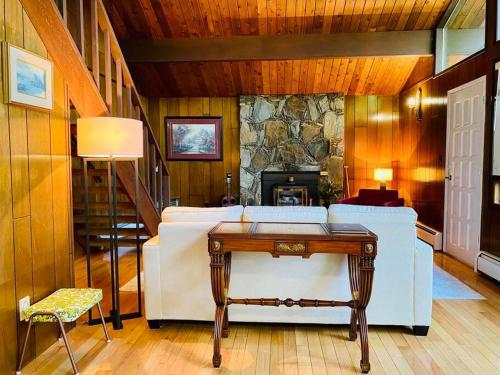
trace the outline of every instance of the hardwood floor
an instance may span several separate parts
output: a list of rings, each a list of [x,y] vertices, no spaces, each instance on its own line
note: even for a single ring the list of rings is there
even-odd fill
[[[229,337],[222,342],[223,363],[220,369],[211,368],[212,342],[212,325],[205,323],[173,323],[164,325],[160,330],[149,330],[145,319],[136,319],[124,322],[124,329],[120,331],[111,331],[112,343],[106,345],[101,326],[86,326],[82,320],[70,333],[69,337],[81,374],[107,375],[112,374],[334,374],[350,374],[359,373],[360,350],[358,342],[347,341],[348,333],[347,326],[313,326],[232,324]],[[463,301],[449,300],[434,301],[432,325],[428,337],[417,337],[412,335],[409,329],[389,327],[371,327],[369,336],[372,374],[500,374],[500,285],[475,273],[469,268],[450,257],[440,253],[435,255],[435,263],[461,280],[483,295],[487,300]],[[71,368],[63,343],[56,343],[23,370],[23,374],[71,374]],[[78,273],[82,269],[78,263],[75,268]]]

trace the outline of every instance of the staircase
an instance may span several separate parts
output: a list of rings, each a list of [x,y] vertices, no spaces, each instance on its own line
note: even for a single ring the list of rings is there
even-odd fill
[[[125,61],[103,4],[101,0],[78,1],[60,0],[21,0],[22,5],[46,47],[52,59],[67,83],[72,109],[72,143],[76,144],[76,117],[105,116],[126,117],[142,120],[144,128],[144,156],[139,163],[140,237],[142,241],[157,234],[157,229],[161,219],[161,212],[169,202],[169,173],[128,68]],[[106,166],[104,162],[95,162],[89,169],[89,221],[91,229],[90,244],[92,248],[109,248],[110,221],[108,207],[108,180]],[[117,163],[118,197],[119,246],[135,246],[135,171],[133,163],[123,161]],[[84,243],[85,210],[83,196],[83,176],[81,159],[73,155],[73,200],[75,239],[80,245]]]
[[[89,163],[88,177],[89,187],[89,210],[88,214],[89,226],[89,246],[91,251],[99,250],[104,251],[110,249],[110,205],[108,199],[108,172],[105,163],[99,162]],[[118,194],[117,199],[118,247],[136,247],[136,216],[135,205],[126,192],[122,184],[118,183],[117,190]],[[80,158],[73,160],[73,219],[75,240],[81,247],[85,249],[86,222],[83,181],[83,164]],[[146,229],[143,223],[139,224],[139,241],[141,245],[152,235]]]

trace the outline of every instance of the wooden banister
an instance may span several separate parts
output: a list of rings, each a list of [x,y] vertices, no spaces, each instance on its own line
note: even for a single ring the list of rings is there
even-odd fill
[[[145,142],[144,149],[145,157],[142,161],[140,190],[141,208],[141,217],[148,232],[152,235],[156,234],[161,211],[169,202],[168,172],[165,161],[161,154],[159,144],[155,137],[117,40],[103,4],[101,0],[90,0],[90,4],[81,0],[76,3],[76,9],[79,13],[78,20],[76,42],[69,31],[67,15],[67,2],[63,0],[62,9],[58,9],[57,4],[52,0],[20,0],[23,6],[53,60],[60,70],[68,85],[71,99],[79,115],[83,117],[112,115],[120,117],[125,116],[143,121]],[[117,176],[131,199],[135,199],[134,169],[133,164],[123,162],[117,169]],[[104,41],[103,45],[104,59],[104,100],[100,92],[99,30],[103,31]],[[85,35],[91,35],[91,63],[87,66],[84,56]],[[88,25],[84,19],[85,12],[83,6],[90,5],[90,29],[86,34],[84,27]],[[116,106],[113,105],[113,78],[116,85]],[[112,76],[112,66],[114,62],[116,77]],[[125,89],[125,101],[122,95]],[[61,13],[66,15],[63,20]]]
[[[105,101],[109,112],[112,113],[112,98],[113,100],[112,91],[112,64],[111,45],[110,32],[106,29],[104,32],[104,52],[105,86]]]
[[[99,36],[98,15],[97,0],[91,0],[91,37],[92,59],[92,72],[96,85],[99,90],[100,87],[100,77],[99,54]]]
[[[120,59],[116,59],[115,63],[116,75],[116,88],[117,108],[116,115],[119,117],[123,117],[123,84],[122,65],[122,60]]]
[[[79,15],[78,22],[78,43],[80,52],[82,56],[85,56],[85,40],[84,21],[84,17],[83,0],[79,0],[78,3],[78,11]]]
[[[54,62],[63,72],[64,78],[68,85],[70,96],[74,103],[76,109],[81,115],[90,116],[102,116],[107,114],[107,108],[81,56],[80,52],[54,2],[50,0],[20,0],[23,6]]]
[[[137,118],[142,120],[149,131],[151,142],[153,142],[158,152],[158,156],[162,163],[162,167],[168,176],[168,169],[166,166],[166,162],[161,153],[159,144],[154,135],[153,131],[143,107],[131,74],[126,63],[124,63],[122,67],[123,81],[125,85],[130,85],[132,93],[133,103],[140,112],[141,116]],[[108,30],[110,39],[111,53],[112,57],[116,60],[126,61],[122,52],[115,34],[114,34],[111,23],[104,6],[101,0],[96,0],[98,7],[98,16],[99,26],[104,30]]]

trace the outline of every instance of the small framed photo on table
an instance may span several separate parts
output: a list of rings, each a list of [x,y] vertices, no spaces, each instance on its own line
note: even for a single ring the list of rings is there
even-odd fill
[[[222,160],[222,117],[165,117],[166,152],[167,160],[184,160],[199,161]]]
[[[5,90],[6,94],[5,99],[7,103],[25,106],[37,109],[48,110],[53,110],[53,65],[51,61],[28,51],[8,43],[4,43],[4,64]]]

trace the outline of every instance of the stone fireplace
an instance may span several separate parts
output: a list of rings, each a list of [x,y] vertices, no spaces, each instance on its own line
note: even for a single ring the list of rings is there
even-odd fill
[[[269,200],[269,191],[265,190],[263,176],[279,176],[280,174],[269,174],[266,172],[280,172],[282,180],[286,187],[287,177],[293,174],[297,187],[300,180],[309,174],[316,180],[314,185],[308,179],[308,194],[307,202],[313,197],[313,203],[318,205],[317,181],[321,170],[327,172],[327,177],[333,188],[341,196],[343,189],[344,123],[344,97],[340,93],[319,95],[253,96],[240,96],[240,194],[242,203],[248,205],[272,205],[273,200]],[[281,202],[290,202],[299,200],[298,190],[284,192],[289,198],[283,198]]]

